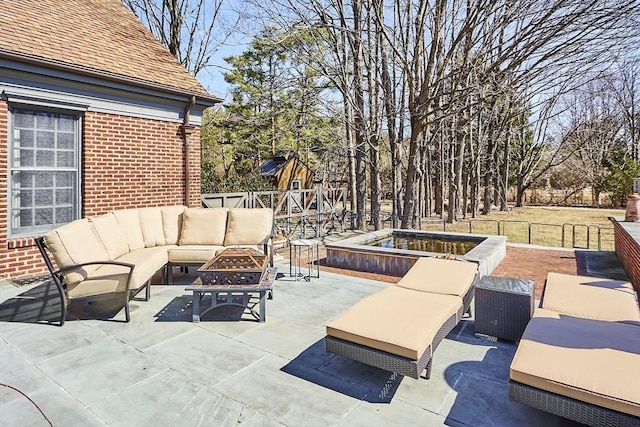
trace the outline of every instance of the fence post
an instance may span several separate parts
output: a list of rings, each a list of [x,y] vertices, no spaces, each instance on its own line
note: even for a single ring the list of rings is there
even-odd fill
[[[531,224],[529,221],[528,226],[528,243],[530,246],[531,242]]]

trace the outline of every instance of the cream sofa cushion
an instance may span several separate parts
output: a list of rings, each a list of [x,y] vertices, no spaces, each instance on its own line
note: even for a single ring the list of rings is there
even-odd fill
[[[157,247],[144,248],[125,254],[116,260],[135,265],[131,281],[131,289],[136,289],[145,284],[156,272],[164,267],[168,260],[168,255],[167,246],[155,246]]]
[[[640,311],[633,286],[628,282],[609,279],[554,273],[550,272],[547,277],[542,304],[543,308],[554,311],[574,316],[607,321],[617,321],[640,322]]]
[[[432,343],[438,331],[449,318],[457,316],[462,306],[462,299],[456,296],[426,293],[396,286],[390,286],[365,298],[352,306],[337,318],[329,322],[326,327],[327,335],[342,339],[414,360],[418,360]]]
[[[184,209],[182,216],[182,223],[179,241],[179,245],[224,245],[225,230],[227,225],[227,208],[200,208],[198,209]]]
[[[113,213],[108,213],[106,214],[89,218],[89,220],[95,231],[108,253],[111,259],[115,259],[120,256],[130,251],[129,248],[126,235],[120,227],[116,218]]]
[[[256,209],[230,209],[228,213],[228,220],[224,244],[225,246],[238,245],[253,245],[265,243],[271,235],[273,227],[273,211],[269,208],[258,208]]]
[[[161,246],[165,244],[162,215],[160,207],[151,207],[149,208],[145,208],[139,209],[140,226],[142,233],[145,247],[150,247]]]
[[[476,277],[478,265],[472,262],[468,262],[435,258],[431,257],[420,257],[412,267],[396,285],[405,288],[421,291],[448,295],[463,296],[468,292]]]
[[[182,245],[168,250],[168,261],[177,264],[184,263],[191,263],[196,264],[200,263],[204,264],[210,260],[220,251],[224,249],[224,246],[218,245]]]
[[[126,210],[122,210],[114,211],[113,213],[117,220],[120,227],[127,237],[128,246],[130,251],[140,249],[145,247],[144,239],[140,225],[139,209],[128,209]]]
[[[162,224],[164,235],[165,244],[170,245],[176,245],[178,244],[182,220],[182,214],[186,207],[184,206],[166,206],[161,208]]]
[[[110,267],[104,270],[100,269],[94,272],[84,281],[67,286],[67,294],[69,299],[80,298],[91,296],[112,294],[125,292],[128,278],[129,269],[125,267],[108,266]]]
[[[96,234],[88,219],[83,218],[64,225],[53,230],[45,234],[44,239],[47,246],[59,269],[76,264],[95,261],[107,261],[111,260],[109,254]],[[63,273],[63,274],[68,285],[72,285],[83,280],[92,272],[99,268],[99,265],[91,265]]]
[[[527,326],[518,347],[510,368],[510,378],[520,383],[596,405],[640,417],[640,328],[628,324],[581,318],[539,308]]]

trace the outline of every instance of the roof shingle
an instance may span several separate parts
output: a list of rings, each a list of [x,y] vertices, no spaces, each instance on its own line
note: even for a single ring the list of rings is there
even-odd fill
[[[26,57],[31,57],[48,61],[135,79],[211,97],[207,90],[192,76],[185,69],[120,0],[22,0],[4,2],[0,19],[0,57],[3,51]]]

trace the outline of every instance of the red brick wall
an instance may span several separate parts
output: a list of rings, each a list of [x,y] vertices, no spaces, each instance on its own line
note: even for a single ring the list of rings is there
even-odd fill
[[[183,204],[193,207],[200,205],[200,145],[199,128],[194,128],[189,138],[190,175],[186,181],[191,186],[190,200],[185,201],[185,178],[184,173],[185,149],[180,124],[92,112],[86,112],[83,119],[82,146],[82,216],[92,216],[118,209]],[[32,238],[7,239],[7,178],[4,172],[0,177],[0,278],[14,278],[46,273],[45,267]],[[0,99],[0,169],[7,171],[7,104]]]
[[[117,209],[184,204],[185,190],[184,163],[185,154],[184,141],[181,135],[180,124],[88,112],[84,116],[83,177],[83,216],[91,216]],[[187,204],[191,206],[198,206],[200,199],[200,155],[199,134],[196,130],[190,137],[191,176],[189,180],[190,184],[197,189]]]
[[[640,243],[630,236],[629,234],[617,221],[613,220],[614,228],[615,249],[616,253],[632,283],[637,293],[640,295]]]

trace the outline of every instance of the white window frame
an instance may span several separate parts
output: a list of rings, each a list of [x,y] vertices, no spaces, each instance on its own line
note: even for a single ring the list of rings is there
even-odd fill
[[[83,113],[77,108],[65,108],[46,106],[35,104],[9,103],[7,150],[8,154],[7,187],[7,232],[9,238],[14,238],[39,235],[44,233],[65,223],[55,220],[55,195],[51,207],[53,211],[53,222],[48,224],[20,226],[16,224],[16,215],[20,216],[18,211],[25,210],[22,206],[15,206],[14,192],[14,172],[34,172],[43,171],[72,172],[75,176],[75,187],[71,203],[72,207],[71,220],[81,218],[82,204],[81,192],[82,184],[82,165],[81,161],[82,139],[82,128]],[[75,167],[47,167],[34,165],[30,166],[15,165],[15,155],[17,148],[15,138],[18,130],[15,125],[14,116],[17,112],[24,112],[24,111],[36,113],[42,112],[52,114],[74,116],[74,157]],[[57,146],[53,146],[54,155],[58,153]],[[26,207],[33,210],[35,215],[36,206]],[[54,186],[51,191],[56,191]],[[55,130],[57,136],[59,130]]]

